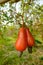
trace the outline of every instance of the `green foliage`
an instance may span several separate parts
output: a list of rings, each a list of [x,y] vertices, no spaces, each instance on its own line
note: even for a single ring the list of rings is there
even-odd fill
[[[39,58],[41,59],[39,60],[43,60],[43,56]]]
[[[43,58],[43,5],[42,5],[35,3],[39,1],[37,0],[32,0],[34,1],[30,0],[21,0],[19,6],[20,4],[20,8],[18,8],[19,13],[18,11],[17,13],[17,8],[16,7],[18,3],[9,3],[9,2],[5,4],[2,6],[0,6],[0,65],[23,65],[21,64],[26,65],[43,65],[43,60],[42,62]],[[39,45],[41,46],[37,48],[35,47],[33,47],[32,51],[33,49],[33,53],[31,55],[27,52],[27,48],[26,51],[25,50],[21,58],[18,57],[19,54],[20,53],[15,50],[15,44],[18,34],[19,29],[21,26],[24,21],[27,26],[28,28],[29,26],[30,31],[34,37],[35,38],[35,42],[38,46]],[[31,1],[33,2],[30,2]]]
[[[38,40],[35,40],[35,42],[40,44],[43,43]]]

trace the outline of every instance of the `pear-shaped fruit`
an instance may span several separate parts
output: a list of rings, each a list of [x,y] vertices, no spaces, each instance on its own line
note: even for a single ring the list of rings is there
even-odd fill
[[[28,28],[26,28],[27,40],[28,44],[27,42],[28,46],[28,47],[32,47],[34,44],[34,39],[31,33]]]
[[[27,40],[26,29],[23,27],[21,27],[19,32],[17,41],[16,42],[15,46],[17,50],[23,52],[27,47]]]

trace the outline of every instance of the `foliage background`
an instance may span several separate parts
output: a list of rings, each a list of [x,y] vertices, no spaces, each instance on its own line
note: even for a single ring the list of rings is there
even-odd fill
[[[26,0],[22,0],[19,2],[18,3],[16,3],[8,2],[4,4],[0,5],[0,65],[43,65],[43,3],[41,6],[38,2],[40,1],[38,0],[32,0],[34,1]],[[15,47],[14,47],[18,34],[19,29],[21,25],[23,22],[24,21],[27,26],[28,28],[29,26],[30,31],[34,37],[35,39],[36,47],[33,47],[33,51],[32,54],[29,54],[26,48],[26,50],[25,50],[21,58],[18,57],[19,53],[20,52],[16,51]],[[17,7],[17,4],[19,3],[19,4]],[[18,7],[18,10],[17,12],[17,8]]]

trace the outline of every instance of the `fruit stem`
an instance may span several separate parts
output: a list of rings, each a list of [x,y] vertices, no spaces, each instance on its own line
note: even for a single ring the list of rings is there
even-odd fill
[[[31,53],[32,53],[32,47],[28,47],[28,52]]]

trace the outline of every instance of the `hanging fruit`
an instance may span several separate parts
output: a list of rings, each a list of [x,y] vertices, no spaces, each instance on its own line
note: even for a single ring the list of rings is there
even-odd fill
[[[29,32],[29,28],[26,28],[27,40],[28,49],[29,53],[32,53],[32,47],[33,47],[35,42],[33,37],[30,31]]]
[[[19,31],[18,36],[18,38],[15,45],[16,50],[20,51],[20,53],[19,57],[21,57],[21,55],[22,55],[24,50],[28,47],[29,54],[30,53],[32,53],[32,47],[33,47],[35,42],[33,37],[30,31],[29,32],[29,28],[27,28],[25,24],[23,24]]]
[[[26,31],[24,27],[21,27],[19,32],[17,41],[16,42],[15,46],[17,50],[23,52],[27,47],[27,42]]]
[[[34,39],[31,33],[28,28],[26,28],[27,40],[29,48],[30,47],[34,46]]]

